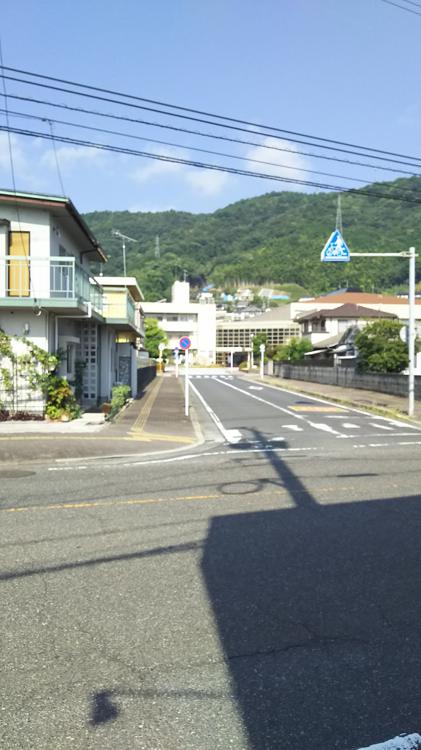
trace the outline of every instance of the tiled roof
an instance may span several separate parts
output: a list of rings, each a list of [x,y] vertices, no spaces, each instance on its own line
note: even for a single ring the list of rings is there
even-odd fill
[[[322,296],[307,300],[300,300],[300,303],[312,304],[313,306],[324,304],[337,304],[353,303],[359,305],[369,304],[388,305],[396,304],[397,305],[403,305],[408,304],[408,299],[389,295],[385,295],[361,292],[345,292],[332,296]],[[421,299],[417,299],[415,304],[421,304]]]
[[[296,320],[301,322],[307,320],[325,318],[323,319],[330,318],[335,319],[340,318],[351,319],[360,318],[385,318],[392,319],[397,317],[395,314],[381,311],[352,303],[346,303],[332,309],[312,310],[311,312],[296,316]]]

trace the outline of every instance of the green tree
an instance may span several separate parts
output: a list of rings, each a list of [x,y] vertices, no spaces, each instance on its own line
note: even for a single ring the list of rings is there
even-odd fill
[[[363,371],[384,373],[389,372],[400,372],[408,366],[408,355],[407,346],[400,338],[401,322],[393,320],[378,320],[366,325],[364,329],[356,335],[355,341],[358,351],[358,368]]]
[[[164,331],[159,327],[157,318],[145,318],[145,332],[144,347],[149,353],[150,357],[155,358],[159,358],[159,344],[162,343],[167,344],[168,339]]]
[[[264,343],[266,348],[267,340],[267,335],[265,334],[260,333],[254,335],[253,340],[252,346],[253,350],[253,357],[259,359],[260,359],[260,345]]]
[[[299,361],[304,359],[305,354],[313,349],[313,348],[309,340],[304,338],[300,339],[296,338],[292,338],[288,343],[278,347],[273,356],[274,361]]]

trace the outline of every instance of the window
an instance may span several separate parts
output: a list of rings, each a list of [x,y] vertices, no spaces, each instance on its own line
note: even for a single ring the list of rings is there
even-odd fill
[[[13,297],[30,297],[30,232],[11,231],[9,235],[8,283],[7,295]]]

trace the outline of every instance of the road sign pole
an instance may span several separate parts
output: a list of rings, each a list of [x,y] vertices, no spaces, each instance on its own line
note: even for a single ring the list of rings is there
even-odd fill
[[[189,417],[189,349],[186,349],[185,352],[185,416]]]
[[[265,344],[261,343],[263,344],[260,344],[260,378],[263,379],[264,377],[264,360],[265,348]]]
[[[416,337],[415,318],[415,247],[409,248],[409,297],[408,301],[409,305],[409,320],[408,343],[408,357],[409,361],[408,378],[408,414],[411,418],[414,414],[414,381],[415,359],[415,341]]]
[[[408,302],[409,311],[408,340],[408,416],[412,417],[414,414],[414,391],[415,357],[416,325],[415,327],[415,283],[416,277],[415,264],[417,255],[414,247],[409,248],[409,251],[395,252],[382,252],[378,253],[374,252],[356,253],[349,252],[349,250],[343,241],[342,237],[340,237],[341,242],[340,253],[337,249],[338,242],[332,244],[333,233],[326,244],[322,252],[321,261],[349,261],[351,257],[396,257],[409,258],[409,279]]]

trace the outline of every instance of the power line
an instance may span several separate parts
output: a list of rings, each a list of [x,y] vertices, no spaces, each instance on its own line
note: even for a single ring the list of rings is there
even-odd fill
[[[298,179],[230,167],[191,160],[165,155],[159,155],[149,152],[141,151],[113,145],[80,140],[63,136],[55,136],[56,140],[64,143],[134,156],[144,157],[160,161],[181,164],[198,168],[238,175],[270,180],[290,184],[295,184],[307,187],[313,187],[325,190],[365,195],[378,198],[396,200],[413,204],[421,205],[421,199],[407,197],[398,193],[383,193],[370,189],[349,189],[343,186],[320,183],[313,181],[298,180]],[[29,137],[37,137],[51,141],[51,134],[16,128],[10,128],[10,132]],[[0,125],[0,131],[6,131],[6,127]]]
[[[76,82],[2,65],[3,69],[33,77],[99,92],[156,105],[216,119],[248,126],[245,132],[249,132],[249,127],[263,128],[267,130],[272,130],[285,136],[297,136],[339,146],[347,147],[380,154],[420,160],[420,158],[370,147],[307,134],[232,117],[172,104],[131,94],[116,91],[87,84]],[[16,79],[11,77],[11,79],[31,85],[47,86],[36,82],[32,83],[23,79]],[[222,123],[210,122],[198,119],[197,121],[224,127],[230,127]],[[166,115],[182,117],[173,112],[163,112],[153,109],[150,111],[156,111]],[[305,144],[323,148],[324,146],[315,143]],[[271,133],[256,133],[260,135],[271,136]],[[83,95],[83,92],[67,92],[79,95]],[[403,0],[403,2],[410,2],[415,5],[417,4],[411,0]],[[196,118],[186,117],[184,119],[196,120]],[[244,132],[244,128],[233,128]],[[117,102],[124,105],[126,102]],[[294,140],[289,137],[285,140]],[[145,107],[139,108],[150,109]],[[390,0],[382,0],[385,2]]]
[[[385,3],[396,7],[421,17],[421,13],[401,5],[397,3],[392,0],[380,0]]]
[[[273,162],[233,154],[195,147],[194,146],[154,139],[143,136],[86,125],[78,123],[43,117],[28,113],[17,112],[13,110],[9,110],[9,115],[46,122],[52,127],[52,123],[79,128],[96,132],[139,140],[156,144],[174,147],[207,154],[217,156],[259,164],[276,167],[280,169],[286,169],[298,172],[302,172],[352,181],[367,185],[367,180],[355,177],[330,173]],[[61,186],[62,184],[61,177],[58,164],[54,141],[53,139],[55,156],[60,177]],[[0,108],[0,112],[5,111]]]
[[[325,145],[320,144],[286,136],[282,137],[273,133],[261,131],[252,131],[248,128],[219,123],[204,119],[166,111],[141,105],[109,98],[84,92],[70,90],[44,83],[27,81],[27,80],[11,76],[4,76],[6,79],[30,85],[83,97],[120,105],[121,106],[144,110],[169,116],[202,123],[224,128],[231,130],[250,133],[264,137],[274,138],[282,141],[286,140],[292,142],[337,152],[360,156],[364,156],[361,153],[348,149]],[[414,166],[412,162],[406,162],[385,156],[379,156],[373,153],[369,153],[370,158],[391,163],[405,164],[408,166]],[[380,152],[415,161],[421,161],[421,157],[416,157],[388,152]],[[355,147],[369,151],[368,147],[359,147]]]
[[[203,131],[193,130],[178,126],[109,113],[49,101],[35,98],[9,94],[7,98],[11,99],[39,104],[74,112],[102,117],[110,119],[155,127],[185,134],[194,135],[220,141],[245,145],[249,145],[267,150],[297,154],[334,162],[356,166],[360,166],[376,170],[409,175],[414,176],[414,171],[399,169],[359,161],[299,150],[299,149],[283,147],[215,134]],[[402,162],[402,163],[412,167],[421,165],[409,164]]]

